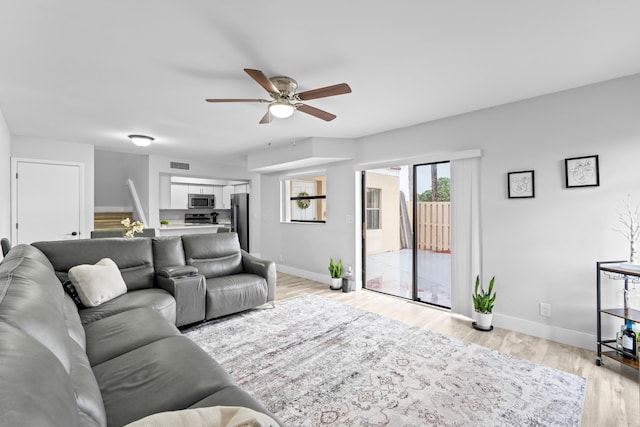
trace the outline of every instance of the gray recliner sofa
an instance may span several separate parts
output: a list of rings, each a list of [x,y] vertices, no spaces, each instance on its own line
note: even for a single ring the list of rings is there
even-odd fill
[[[1,425],[58,426],[121,426],[149,415],[169,411],[217,406],[235,406],[248,408],[272,416],[260,403],[240,388],[220,365],[192,341],[182,335],[176,325],[181,320],[188,322],[194,320],[189,307],[204,307],[202,317],[241,310],[273,300],[275,289],[275,265],[244,253],[232,242],[234,233],[208,235],[192,242],[198,250],[190,251],[191,246],[181,238],[101,239],[35,243],[13,247],[0,264],[0,389]],[[126,293],[96,307],[79,309],[60,284],[67,280],[69,268],[79,264],[93,264],[105,256],[114,259],[128,288]],[[216,292],[220,285],[220,295],[232,308],[207,311],[208,293]],[[247,298],[230,295],[246,293],[254,281],[260,282]],[[207,269],[208,278],[198,273],[197,268]],[[228,281],[214,280],[226,276],[239,276]],[[185,254],[211,256],[210,258],[186,257]]]

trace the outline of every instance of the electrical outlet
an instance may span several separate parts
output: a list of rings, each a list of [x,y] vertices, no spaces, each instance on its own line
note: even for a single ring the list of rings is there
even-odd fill
[[[539,308],[540,316],[547,317],[551,317],[551,305],[548,303],[544,303],[540,302],[539,304]]]

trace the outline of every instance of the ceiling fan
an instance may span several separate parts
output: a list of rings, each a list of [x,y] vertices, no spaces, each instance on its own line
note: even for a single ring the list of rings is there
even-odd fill
[[[250,69],[245,68],[244,71],[266,90],[269,94],[272,100],[264,99],[206,99],[207,102],[252,102],[269,103],[268,110],[259,123],[262,124],[271,123],[272,117],[283,118],[291,116],[295,110],[308,114],[326,121],[330,121],[336,118],[336,115],[330,113],[303,103],[298,102],[350,93],[351,89],[348,84],[342,83],[326,87],[296,93],[297,86],[297,82],[290,77],[280,76],[269,78],[260,70]]]

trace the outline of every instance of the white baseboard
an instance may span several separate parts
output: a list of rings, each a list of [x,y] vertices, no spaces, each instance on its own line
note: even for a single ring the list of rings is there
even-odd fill
[[[132,209],[133,210],[131,206],[95,206],[94,208],[94,212],[100,213],[101,212],[132,212]]]
[[[331,286],[331,277],[327,274],[321,274],[288,266],[280,264],[276,264],[277,271],[284,273],[293,275],[326,284]],[[355,282],[355,291],[362,289],[362,281],[359,280]]]
[[[528,320],[499,314],[494,312],[493,321],[494,326],[557,342],[570,345],[581,348],[594,351],[596,350],[596,336],[593,334],[589,334],[556,326],[535,322]]]
[[[293,275],[304,278],[309,280],[313,280],[322,283],[331,284],[330,276],[327,274],[321,274],[308,271],[280,264],[277,264],[276,267],[277,271],[284,273]]]
[[[497,327],[527,334],[533,336],[593,351],[596,351],[596,335],[590,334],[532,321],[494,313],[493,320],[493,324]],[[328,274],[321,274],[280,264],[277,264],[277,271],[315,281],[329,285],[331,282]],[[361,289],[361,284],[357,284],[357,288]]]

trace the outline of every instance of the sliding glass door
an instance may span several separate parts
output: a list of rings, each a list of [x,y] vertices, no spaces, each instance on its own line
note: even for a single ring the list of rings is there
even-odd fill
[[[450,162],[414,165],[414,172],[416,187],[414,214],[416,229],[415,261],[416,269],[416,300],[447,308],[451,308],[451,232]]]
[[[363,260],[365,273],[364,282],[365,288],[407,298],[413,299],[413,232],[409,214],[410,201],[406,199],[413,194],[409,180],[410,166],[401,166],[392,168],[368,170],[363,173]]]
[[[405,165],[389,168],[367,170],[362,173],[363,205],[363,282],[365,288],[409,299],[445,307],[451,307],[450,217],[449,162],[414,166]]]

